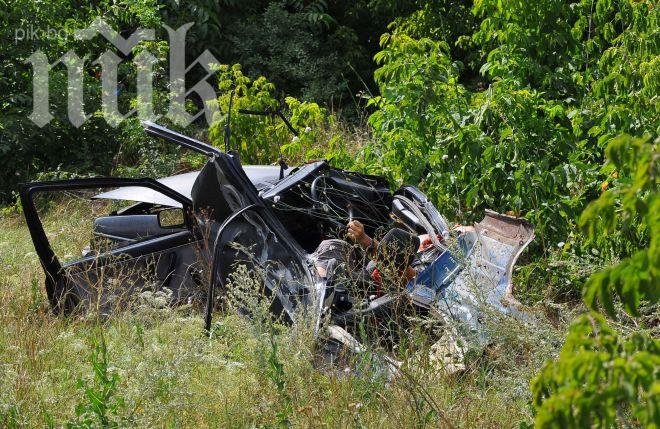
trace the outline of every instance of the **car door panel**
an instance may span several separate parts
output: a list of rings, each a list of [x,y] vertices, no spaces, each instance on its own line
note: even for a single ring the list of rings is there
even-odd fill
[[[276,314],[283,316],[285,320],[292,320],[295,311],[299,304],[306,305],[317,301],[312,292],[312,276],[305,253],[260,198],[256,190],[243,171],[237,159],[231,155],[223,154],[210,160],[202,170],[193,186],[192,199],[195,213],[207,221],[214,262],[208,296],[213,298],[215,289],[226,285],[239,266],[243,265],[253,276],[257,276],[262,282],[263,292],[273,298],[272,307]],[[214,302],[209,301],[207,305],[207,328],[210,323],[210,317]]]
[[[69,192],[102,188],[140,187],[161,193],[181,205],[185,211],[190,211],[190,201],[162,184],[150,179],[95,178],[61,181],[29,183],[21,187],[21,199],[29,230],[46,276],[45,287],[50,304],[55,312],[70,312],[77,308],[84,309],[95,308],[103,312],[111,311],[111,304],[123,305],[128,302],[127,297],[134,297],[142,290],[159,290],[166,285],[171,289],[170,300],[179,301],[188,299],[196,289],[192,267],[199,263],[196,254],[197,240],[190,229],[173,229],[171,234],[144,238],[140,241],[120,244],[116,247],[99,253],[89,252],[88,256],[64,264],[54,252],[46,234],[35,203],[35,197],[41,193]]]

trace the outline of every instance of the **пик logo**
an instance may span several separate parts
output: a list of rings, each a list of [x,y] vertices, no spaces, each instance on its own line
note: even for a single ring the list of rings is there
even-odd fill
[[[217,110],[216,104],[208,101],[215,100],[216,94],[212,85],[206,81],[213,73],[213,64],[219,63],[207,49],[187,67],[185,61],[185,43],[186,33],[193,23],[188,23],[175,30],[165,25],[169,37],[170,103],[166,116],[175,123],[181,126],[187,126],[204,112],[207,123],[211,123],[214,114]],[[29,117],[38,127],[43,127],[53,119],[49,104],[49,73],[52,68],[61,63],[66,66],[68,79],[68,99],[67,108],[69,120],[74,126],[79,127],[92,115],[85,115],[83,95],[83,72],[86,61],[71,50],[51,64],[47,57],[42,51],[37,51],[26,60],[33,66],[33,111]],[[123,114],[119,112],[118,101],[118,67],[122,60],[115,52],[108,50],[92,63],[101,67],[102,109],[104,118],[111,126],[115,126],[128,117],[136,113],[141,120],[154,120],[158,118],[152,109],[153,86],[153,66],[159,60],[144,49],[132,59],[137,71],[137,108]],[[121,36],[99,17],[88,28],[75,31],[75,39],[80,40],[89,40],[100,34],[115,46],[124,55],[129,54],[133,48],[141,42],[155,40],[155,31],[151,29],[139,29],[126,39]],[[191,88],[186,91],[185,76],[198,63],[208,73]],[[204,102],[203,108],[193,116],[185,110],[186,97],[195,92]]]

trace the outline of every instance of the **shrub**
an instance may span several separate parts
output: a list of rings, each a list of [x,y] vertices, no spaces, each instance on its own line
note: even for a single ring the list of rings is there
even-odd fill
[[[537,412],[536,423],[538,427],[589,427],[595,425],[605,427],[631,422],[648,427],[654,427],[660,419],[660,402],[658,394],[660,387],[660,341],[650,333],[642,320],[637,320],[630,333],[612,327],[603,316],[596,312],[600,303],[609,316],[616,317],[615,299],[619,298],[629,316],[639,316],[640,303],[647,302],[656,313],[660,296],[660,245],[660,200],[656,143],[621,135],[611,142],[607,150],[608,157],[620,175],[618,186],[605,192],[586,208],[579,221],[591,240],[602,243],[624,225],[644,230],[647,238],[637,242],[638,250],[627,258],[591,275],[584,287],[584,301],[594,312],[574,320],[557,362],[549,362],[532,383],[534,402]]]
[[[209,137],[212,143],[219,147],[224,147],[225,127],[230,100],[233,96],[230,126],[231,131],[230,148],[237,150],[243,164],[264,164],[275,163],[281,154],[291,163],[302,162],[316,158],[335,158],[346,161],[346,148],[335,117],[324,108],[313,102],[301,101],[293,97],[287,97],[282,104],[275,96],[275,85],[263,77],[253,79],[243,74],[241,65],[226,66],[221,65],[218,74],[220,95],[217,100],[219,112],[210,128]],[[280,108],[299,135],[294,135],[282,120],[275,115],[263,116],[239,113],[240,109],[255,111],[274,111]]]

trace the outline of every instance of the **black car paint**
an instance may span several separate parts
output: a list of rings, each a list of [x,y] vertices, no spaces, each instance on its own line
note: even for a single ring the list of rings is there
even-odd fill
[[[34,200],[35,194],[49,192],[86,189],[98,187],[139,186],[155,190],[181,203],[184,208],[184,212],[189,212],[192,205],[191,201],[155,180],[148,178],[140,179],[118,178],[91,178],[44,182],[34,182],[20,185],[19,192],[26,222],[37,254],[46,275],[45,288],[49,302],[56,315],[62,311],[68,312],[79,303],[66,287],[63,280],[63,265],[55,254],[48,240],[39,216]],[[131,248],[126,248],[126,252],[131,252]]]
[[[386,296],[370,301],[365,308],[340,308],[332,306],[336,292],[329,281],[317,277],[308,255],[328,233],[341,234],[348,219],[358,219],[364,223],[368,232],[372,236],[395,225],[435,238],[449,235],[447,222],[423,193],[413,186],[404,186],[392,194],[385,178],[336,169],[324,161],[312,162],[290,170],[286,176],[257,188],[247,175],[235,152],[223,153],[212,146],[148,122],[145,126],[147,132],[208,156],[209,160],[194,181],[189,198],[153,179],[131,179],[109,178],[33,183],[22,185],[20,193],[26,220],[39,258],[46,274],[46,290],[50,304],[56,313],[69,312],[77,307],[79,299],[67,286],[64,280],[64,266],[56,257],[45,234],[32,197],[34,193],[96,187],[139,186],[152,189],[178,202],[186,215],[186,230],[122,247],[111,255],[91,256],[75,262],[78,266],[99,267],[119,252],[135,257],[198,241],[206,248],[204,253],[211,263],[206,292],[205,328],[210,331],[216,291],[224,287],[231,271],[238,262],[263,270],[263,292],[273,297],[271,310],[283,320],[291,322],[300,303],[320,310],[322,305],[330,309],[334,322],[346,327],[365,314],[386,314],[394,297]],[[506,279],[510,282],[510,271],[518,256],[533,237],[533,227],[523,220],[511,218],[514,223],[527,231],[509,262]],[[261,261],[257,255],[242,254],[232,245],[242,239],[252,245],[260,245]],[[486,236],[489,227],[497,233],[496,225],[491,222],[474,231],[470,237],[475,240]],[[479,269],[480,264],[488,263],[488,248],[482,254],[466,272]],[[319,187],[326,185],[328,192],[319,192]],[[136,210],[146,203],[142,202],[131,207]],[[288,207],[296,211],[293,215],[282,207]],[[324,288],[319,296],[319,283]],[[330,208],[334,216],[326,215]],[[510,283],[506,294],[511,295]],[[436,248],[445,248],[437,242]]]

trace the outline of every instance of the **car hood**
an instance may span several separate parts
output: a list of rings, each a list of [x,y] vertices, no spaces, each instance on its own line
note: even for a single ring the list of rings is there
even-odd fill
[[[142,202],[174,207],[182,207],[179,203],[164,195],[148,188],[133,186],[116,189],[95,195],[93,199],[102,199],[123,200],[137,202]],[[259,189],[273,183],[279,179],[280,170],[280,166],[260,165],[248,165],[243,167],[247,176],[257,189]],[[159,182],[185,197],[191,200],[191,194],[192,188],[200,171],[195,171],[187,173],[175,175],[158,179]]]

